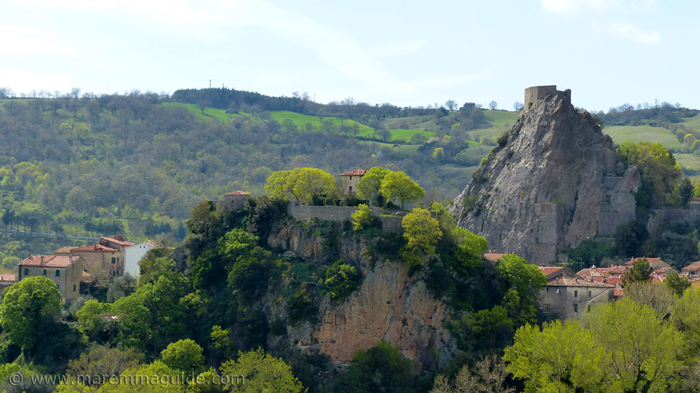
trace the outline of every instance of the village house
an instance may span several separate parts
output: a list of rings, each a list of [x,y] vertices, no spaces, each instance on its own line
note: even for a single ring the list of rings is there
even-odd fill
[[[218,202],[219,206],[225,210],[236,211],[242,210],[245,206],[247,202],[251,197],[251,195],[249,192],[241,191],[235,191],[224,194],[223,200]]]
[[[353,193],[357,194],[359,181],[368,171],[364,169],[357,169],[352,171],[346,172],[340,175],[341,179],[341,189],[343,194],[351,194]]]
[[[140,270],[139,263],[141,259],[145,256],[148,251],[154,249],[155,245],[149,241],[135,244],[131,246],[125,247],[124,268],[124,274],[129,274],[133,277],[139,278],[140,274]]]
[[[124,275],[125,248],[133,245],[133,243],[123,240],[122,235],[116,235],[112,237],[101,237],[97,244],[81,247],[62,247],[55,251],[53,255],[64,255],[77,256],[81,257],[84,262],[85,270],[93,277],[101,281],[111,281],[111,277]]]
[[[553,318],[564,319],[576,317],[585,311],[589,311],[592,304],[599,302],[608,302],[614,298],[615,290],[615,285],[597,282],[579,277],[567,277],[562,274],[556,278],[548,281],[545,287],[540,293],[540,302],[542,310]]]
[[[29,277],[42,276],[49,278],[56,284],[61,294],[63,304],[69,303],[79,296],[80,288],[80,282],[82,277],[84,265],[82,258],[78,256],[52,255],[35,255],[27,258],[18,265],[18,281]]]
[[[574,278],[577,276],[569,269],[565,267],[547,266],[538,266],[542,272],[547,278],[547,282],[561,277]]]
[[[671,268],[671,265],[664,261],[660,258],[646,258],[646,260],[655,271],[658,269],[663,268]],[[631,260],[625,263],[625,267],[626,266],[631,268],[634,263],[635,262],[644,258],[632,258]]]
[[[13,285],[15,283],[16,275],[14,274],[8,273],[10,274],[0,274],[0,292],[4,290],[6,288]]]
[[[695,276],[700,276],[700,261],[697,261],[681,269],[682,273]]]

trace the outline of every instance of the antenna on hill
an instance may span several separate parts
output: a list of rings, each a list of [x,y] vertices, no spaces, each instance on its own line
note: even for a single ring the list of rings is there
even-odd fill
[[[209,80],[209,88],[211,88],[211,80]]]

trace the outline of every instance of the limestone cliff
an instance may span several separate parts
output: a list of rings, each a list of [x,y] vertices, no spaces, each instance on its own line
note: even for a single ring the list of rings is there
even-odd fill
[[[338,257],[355,266],[363,274],[362,286],[341,303],[333,302],[326,296],[321,303],[318,324],[306,323],[288,329],[287,339],[303,350],[315,349],[330,356],[333,361],[347,364],[359,349],[369,349],[383,339],[397,346],[405,356],[422,364],[428,357],[429,349],[438,352],[443,366],[456,350],[456,344],[442,324],[450,310],[445,303],[430,296],[424,282],[419,277],[410,277],[408,267],[403,264],[373,260],[368,250],[371,240],[350,236],[341,239],[338,246]],[[315,233],[293,225],[280,225],[275,227],[268,238],[269,247],[293,251],[304,259],[322,261],[328,252],[323,250],[323,239]],[[272,304],[272,315],[284,315],[284,303]]]
[[[632,193],[640,184],[639,174],[636,168],[625,169],[617,162],[615,149],[609,136],[604,135],[593,117],[584,110],[577,110],[571,105],[570,91],[558,91],[554,88],[528,106],[516,123],[499,141],[499,145],[483,162],[464,191],[457,197],[450,208],[459,225],[486,237],[491,250],[516,253],[533,263],[545,264],[563,259],[562,252],[568,247],[578,246],[583,240],[597,236],[611,236],[618,225],[635,218],[635,201]]]

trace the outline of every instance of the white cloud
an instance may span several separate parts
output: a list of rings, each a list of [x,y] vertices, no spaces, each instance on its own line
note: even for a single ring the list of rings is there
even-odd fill
[[[633,24],[628,22],[618,23],[615,22],[608,24],[607,29],[609,33],[615,36],[627,39],[637,43],[656,43],[660,41],[661,37],[659,33],[654,31],[652,32],[645,32]]]

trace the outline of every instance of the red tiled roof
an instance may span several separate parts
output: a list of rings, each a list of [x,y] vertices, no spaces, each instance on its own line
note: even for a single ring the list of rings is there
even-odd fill
[[[367,172],[367,170],[363,169],[358,169],[351,171],[342,174],[339,176],[364,176]]]
[[[683,272],[694,271],[700,271],[700,261],[697,261],[681,269]]]
[[[509,254],[501,253],[485,253],[483,257],[487,260],[491,262],[495,262],[504,256]]]
[[[100,244],[96,244],[92,245],[83,247],[79,247],[71,249],[71,252],[118,252],[119,250]]]
[[[555,273],[563,269],[562,267],[544,266],[539,266],[540,270],[541,268],[542,273],[548,276],[551,274]]]
[[[630,269],[626,266],[622,266],[616,265],[608,268],[608,272],[611,274],[623,274],[625,273]]]
[[[15,274],[0,274],[0,282],[14,282],[15,280]]]
[[[133,243],[126,241],[120,240],[113,237],[100,237],[100,242],[105,241],[103,242],[108,242],[120,245],[121,246],[129,246],[133,245]]]
[[[242,191],[233,191],[235,192],[230,192],[223,195],[227,196],[248,196],[252,195],[248,192]]]
[[[52,252],[55,254],[60,253],[70,253],[70,251],[76,246],[64,246]]]
[[[674,271],[676,270],[671,267],[662,267],[653,271],[654,274],[666,274],[672,271]]]
[[[605,283],[613,285],[617,285],[621,283],[622,281],[622,277],[610,277],[605,280]]]
[[[40,266],[60,268],[65,268],[70,266],[76,261],[80,259],[80,257],[65,256],[45,255],[35,255],[29,257],[19,264],[19,266]]]
[[[692,197],[687,200],[690,202],[700,202],[700,197]]]
[[[661,258],[659,257],[655,258],[646,258],[647,262],[651,263],[659,261],[661,261],[663,262]],[[638,260],[643,259],[641,258],[632,258],[631,260],[625,263],[625,265],[630,266],[635,262]]]

